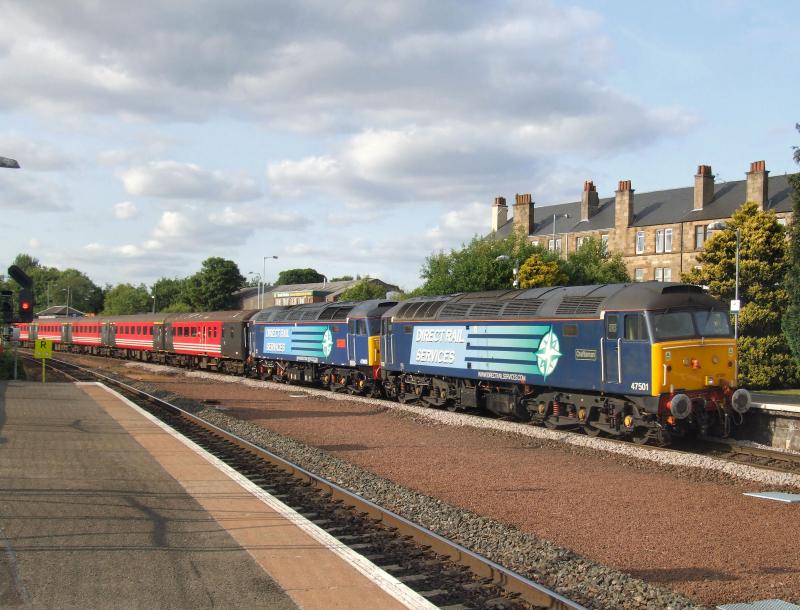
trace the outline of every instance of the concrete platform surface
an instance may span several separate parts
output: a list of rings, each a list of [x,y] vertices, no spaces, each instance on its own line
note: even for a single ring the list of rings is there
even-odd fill
[[[102,387],[12,382],[0,384],[0,608],[310,608],[405,607],[266,505],[201,456]]]

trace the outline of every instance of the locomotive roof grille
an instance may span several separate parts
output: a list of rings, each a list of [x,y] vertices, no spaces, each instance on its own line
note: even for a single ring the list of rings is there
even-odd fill
[[[598,313],[601,306],[606,297],[593,297],[571,296],[565,296],[556,309],[556,316],[583,315],[594,315]]]
[[[517,300],[506,302],[500,317],[508,317],[531,316],[536,314],[543,303],[543,299],[521,299]]]
[[[438,317],[440,319],[456,319],[467,318],[467,315],[472,305],[471,303],[449,303],[443,307]]]
[[[469,316],[470,318],[479,319],[491,319],[499,316],[503,303],[499,302],[479,302],[472,305]]]

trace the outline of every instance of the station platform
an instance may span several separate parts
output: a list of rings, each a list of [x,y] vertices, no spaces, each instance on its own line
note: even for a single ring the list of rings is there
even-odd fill
[[[104,386],[95,384],[0,382],[0,608],[101,608],[387,608],[426,607],[401,587],[397,592],[346,561],[339,552],[320,542],[198,451]]]

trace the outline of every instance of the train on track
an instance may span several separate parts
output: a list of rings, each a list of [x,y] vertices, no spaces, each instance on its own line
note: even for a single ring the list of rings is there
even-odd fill
[[[737,353],[726,308],[697,286],[677,283],[647,283],[540,288],[413,298],[405,301],[328,302],[253,310],[41,320],[18,325],[23,346],[39,339],[52,339],[56,350],[137,360],[318,386],[340,391],[459,411],[482,410],[555,428],[667,445],[674,436],[709,435],[728,437],[750,407],[750,392],[734,386]]]

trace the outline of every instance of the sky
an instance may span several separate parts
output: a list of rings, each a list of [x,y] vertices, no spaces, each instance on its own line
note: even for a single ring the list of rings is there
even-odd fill
[[[114,0],[0,0],[0,155],[19,160],[20,170],[0,169],[0,263],[4,269],[22,251],[50,266],[79,268],[98,284],[141,283],[193,274],[210,255],[234,259],[243,274],[263,274],[272,283],[281,269],[312,267],[328,277],[365,274],[410,289],[420,284],[419,268],[430,253],[453,248],[489,230],[493,197],[530,192],[539,206],[578,200],[584,180],[594,180],[601,197],[612,195],[619,180],[630,179],[638,192],[691,185],[698,164],[711,164],[718,181],[743,179],[751,161],[764,159],[772,175],[794,171],[791,145],[798,145],[800,24],[795,2],[775,0],[758,6],[739,0],[653,2],[549,1],[361,1],[173,0],[129,2]]]

